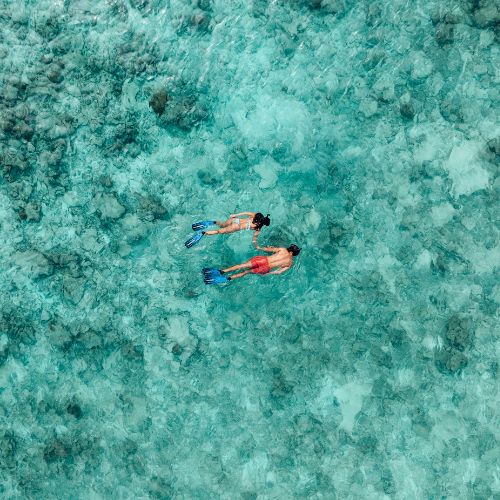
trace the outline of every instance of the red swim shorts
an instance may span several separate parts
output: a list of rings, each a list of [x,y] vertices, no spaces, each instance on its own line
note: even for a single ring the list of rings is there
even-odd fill
[[[270,272],[270,267],[268,262],[268,258],[265,256],[257,256],[253,258],[250,261],[252,265],[252,273],[257,274],[266,274]]]

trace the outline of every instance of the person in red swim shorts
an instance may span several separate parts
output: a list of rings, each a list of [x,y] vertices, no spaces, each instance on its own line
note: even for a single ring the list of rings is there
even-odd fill
[[[270,273],[271,269],[269,264],[269,260],[267,256],[263,256],[259,255],[250,259],[251,266],[251,272],[255,274],[262,274],[262,275]]]
[[[280,274],[290,269],[293,263],[293,258],[299,254],[301,249],[297,245],[293,244],[287,248],[283,247],[260,247],[257,243],[258,231],[253,238],[253,242],[256,249],[265,251],[272,254],[268,256],[260,255],[254,257],[243,263],[225,269],[207,268],[203,268],[204,280],[205,284],[222,284],[235,279],[240,278],[248,274]],[[237,271],[241,271],[229,276],[226,275]]]

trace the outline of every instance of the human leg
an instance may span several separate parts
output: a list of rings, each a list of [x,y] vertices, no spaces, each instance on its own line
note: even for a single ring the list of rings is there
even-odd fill
[[[235,219],[232,219],[230,218],[225,221],[216,221],[216,225],[217,225],[222,228],[228,227],[229,226],[235,223]]]
[[[237,273],[230,276],[229,279],[232,280],[242,277],[252,272],[250,271],[252,270],[247,270],[240,273]]]
[[[206,231],[205,233],[206,235],[223,234],[227,234],[238,231],[240,228],[239,226],[235,224],[231,224],[231,225],[220,228],[222,229]]]
[[[224,269],[222,270],[224,274],[242,269],[248,269],[252,267],[252,265],[250,261],[245,262],[245,263],[229,267],[230,268]]]

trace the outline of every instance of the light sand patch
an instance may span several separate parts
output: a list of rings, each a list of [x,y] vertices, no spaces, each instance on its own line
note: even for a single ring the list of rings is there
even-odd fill
[[[479,145],[471,141],[467,141],[453,147],[447,162],[443,163],[453,183],[452,194],[456,197],[463,195],[469,195],[474,192],[488,187],[489,179],[488,173],[481,165],[478,155]]]

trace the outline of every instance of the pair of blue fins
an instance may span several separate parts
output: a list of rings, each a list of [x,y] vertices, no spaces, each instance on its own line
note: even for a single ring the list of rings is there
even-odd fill
[[[207,221],[202,221],[192,224],[192,229],[197,233],[190,238],[185,242],[185,246],[189,249],[199,242],[205,233],[204,230],[211,226],[217,222],[214,220],[205,220]]]
[[[192,247],[200,241],[204,234],[204,230],[216,223],[216,220],[205,220],[207,221],[202,221],[192,224],[192,229],[197,233],[194,235],[185,242],[185,246],[188,248]],[[205,284],[222,284],[226,283],[230,281],[230,277],[224,276],[222,271],[216,268],[203,268],[202,272],[203,274]]]

